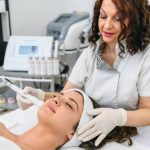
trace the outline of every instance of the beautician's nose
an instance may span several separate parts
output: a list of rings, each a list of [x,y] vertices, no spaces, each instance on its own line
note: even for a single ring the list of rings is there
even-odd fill
[[[105,23],[105,28],[109,29],[113,27],[113,21],[109,18],[108,18]]]

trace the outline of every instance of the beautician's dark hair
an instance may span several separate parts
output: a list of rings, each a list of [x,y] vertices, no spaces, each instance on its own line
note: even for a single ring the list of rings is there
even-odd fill
[[[137,129],[138,128],[132,127],[115,127],[98,146],[95,146],[95,141],[97,137],[91,140],[92,141],[85,142],[80,145],[80,147],[84,148],[86,150],[94,150],[98,148],[100,148],[106,144],[106,143],[114,141],[112,142],[115,142],[122,143],[126,141],[127,141],[130,147],[132,145],[132,141],[130,137],[134,136],[138,134]],[[96,102],[92,100],[94,107],[95,108],[99,108],[100,106],[100,105],[96,103]]]
[[[150,6],[148,6],[148,0],[112,0],[118,10],[119,20],[121,24],[122,31],[119,36],[118,39],[119,46],[121,51],[120,51],[119,55],[121,56],[122,53],[125,53],[124,47],[122,43],[121,42],[124,38],[126,41],[128,50],[131,55],[132,55],[138,52],[139,51],[143,51],[150,42]],[[95,4],[94,9],[93,15],[92,24],[91,28],[89,32],[89,41],[95,48],[96,46],[96,41],[100,39],[101,37],[100,33],[99,35],[98,23],[100,12],[100,10],[103,0],[97,0]],[[125,18],[128,18],[129,20],[129,24],[127,28],[124,22]]]

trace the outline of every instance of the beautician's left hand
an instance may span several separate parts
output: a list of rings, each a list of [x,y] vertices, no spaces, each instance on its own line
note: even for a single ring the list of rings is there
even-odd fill
[[[126,123],[127,119],[127,111],[121,108],[120,109],[104,108],[96,108],[98,109],[94,109],[88,112],[89,115],[96,116],[95,118],[94,118],[78,130],[79,140],[82,140],[84,142],[88,141],[98,136],[98,137],[95,142],[95,145],[98,146],[101,142],[107,135],[111,130],[117,126],[122,126]]]

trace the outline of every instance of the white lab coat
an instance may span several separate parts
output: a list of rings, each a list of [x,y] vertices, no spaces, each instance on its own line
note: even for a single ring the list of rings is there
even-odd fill
[[[68,79],[70,82],[79,87],[84,89],[85,93],[89,96],[95,100],[103,107],[119,108],[121,107],[128,110],[132,110],[137,108],[138,102],[138,97],[141,96],[150,96],[150,45],[148,45],[144,52],[139,52],[132,56],[127,51],[127,49],[125,49],[125,55],[124,53],[122,60],[119,56],[117,57],[113,67],[117,69],[114,71],[98,70],[97,67],[96,62],[97,64],[96,55],[99,46],[95,49],[95,53],[92,48],[88,48],[84,50],[78,59]],[[117,43],[116,45],[116,52],[118,55],[119,49],[119,47]]]

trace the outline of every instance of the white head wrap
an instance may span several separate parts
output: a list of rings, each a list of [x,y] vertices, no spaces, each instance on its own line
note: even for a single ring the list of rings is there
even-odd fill
[[[78,89],[68,89],[70,90],[63,91],[63,93],[71,91],[76,91],[82,94],[82,95],[84,99],[84,105],[82,114],[77,128],[78,129],[86,123],[92,119],[92,117],[87,114],[87,111],[93,109],[93,104],[91,100],[82,90]],[[77,135],[76,131],[75,133],[70,141],[69,141],[63,145],[60,149],[60,150],[65,149],[71,147],[69,148],[73,147],[77,147],[78,146],[83,142],[79,140],[77,136]]]

